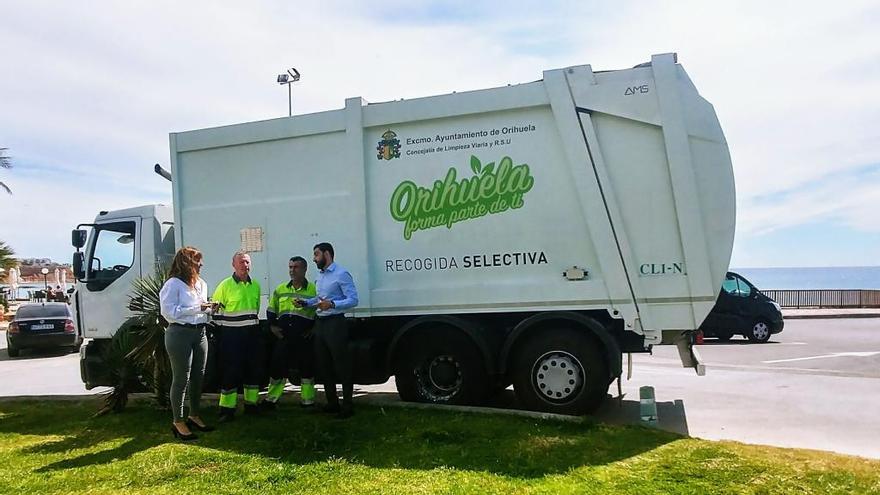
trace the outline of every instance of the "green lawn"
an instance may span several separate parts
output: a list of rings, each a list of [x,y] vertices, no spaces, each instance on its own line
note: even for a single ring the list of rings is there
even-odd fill
[[[353,418],[341,421],[286,404],[270,417],[242,418],[187,445],[171,439],[168,413],[152,409],[146,402],[134,402],[124,413],[92,419],[98,403],[93,399],[81,402],[0,401],[0,493],[88,492],[93,493],[251,493],[255,492],[312,493],[724,493],[880,493],[880,462],[826,453],[697,440],[646,428],[541,421],[528,418],[361,406]]]

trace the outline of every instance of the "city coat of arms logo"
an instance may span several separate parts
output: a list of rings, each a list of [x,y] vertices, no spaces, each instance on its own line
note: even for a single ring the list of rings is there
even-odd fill
[[[381,160],[389,160],[400,157],[400,142],[396,135],[397,134],[390,130],[386,130],[382,135],[382,139],[378,143],[376,150],[377,150],[377,158]]]

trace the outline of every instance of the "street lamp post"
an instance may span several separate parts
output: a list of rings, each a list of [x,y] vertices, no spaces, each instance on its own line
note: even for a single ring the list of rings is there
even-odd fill
[[[279,74],[277,77],[277,82],[282,85],[286,84],[288,88],[289,98],[289,116],[292,116],[292,83],[300,80],[300,74],[295,68],[291,68],[284,74]]]
[[[44,267],[41,270],[42,275],[43,273],[44,279],[45,289],[48,290],[48,287],[47,276],[49,272],[48,268]]]

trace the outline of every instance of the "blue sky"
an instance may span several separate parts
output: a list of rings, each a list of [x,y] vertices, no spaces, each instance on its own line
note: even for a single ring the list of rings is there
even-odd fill
[[[714,104],[729,143],[737,182],[738,224],[732,267],[875,265],[880,246],[880,20],[880,3],[860,0],[815,5],[805,2],[539,2],[242,2],[99,1],[86,4],[37,1],[5,1],[0,6],[4,75],[0,80],[0,146],[10,148],[16,168],[0,173],[16,194],[0,196],[0,236],[23,256],[69,259],[69,230],[78,223],[92,220],[97,211],[171,200],[169,184],[152,173],[154,162],[168,167],[168,132],[286,116],[287,90],[274,83],[275,75],[291,65],[301,69],[304,78],[294,88],[295,114],[341,108],[346,97],[361,96],[373,102],[483,88],[540,79],[542,70],[589,63],[597,70],[626,68],[649,60],[652,53],[676,52],[702,95]]]

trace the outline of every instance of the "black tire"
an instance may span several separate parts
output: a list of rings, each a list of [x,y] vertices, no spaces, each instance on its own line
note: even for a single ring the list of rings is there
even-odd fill
[[[537,330],[517,346],[512,363],[514,389],[518,398],[527,409],[563,414],[583,415],[593,412],[606,397],[610,380],[607,365],[597,342],[586,334],[587,330],[578,330],[567,328],[547,328]],[[560,390],[553,390],[557,385]]]
[[[15,347],[9,346],[7,348],[7,352],[10,358],[11,357],[19,357],[20,353],[20,349]]]
[[[471,339],[457,329],[446,327],[435,327],[425,331],[420,331],[405,338],[396,354],[395,379],[397,390],[403,401],[444,404],[471,405],[482,403],[488,396],[489,378],[485,368],[485,361],[481,353]]]
[[[749,340],[754,343],[765,343],[770,340],[771,332],[769,324],[765,321],[759,319],[753,323],[752,327],[748,331],[746,335]]]

